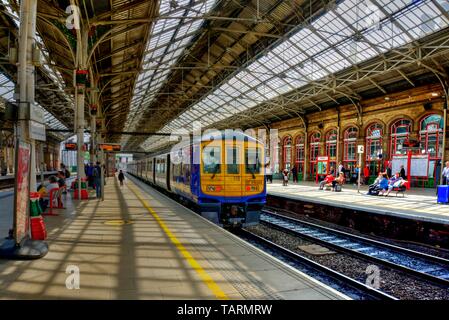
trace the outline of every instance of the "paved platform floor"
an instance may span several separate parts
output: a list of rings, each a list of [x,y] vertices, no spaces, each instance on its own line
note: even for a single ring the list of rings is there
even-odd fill
[[[45,218],[49,235],[50,252],[43,259],[32,261],[12,261],[0,260],[0,299],[215,299],[219,298],[242,299],[348,299],[336,291],[278,261],[197,215],[141,183],[128,180],[124,188],[120,188],[116,180],[111,178],[107,182],[104,203],[94,199],[87,201],[72,201],[69,194],[66,203],[67,209],[59,210],[60,216]],[[67,270],[80,268],[80,290],[66,288]],[[3,209],[0,215],[0,231],[4,235],[7,218]],[[1,207],[12,206],[12,197],[0,199]]]
[[[290,183],[284,187],[280,181],[274,181],[272,184],[268,183],[267,188],[268,194],[282,197],[286,197],[316,203],[320,203],[340,207],[352,208],[365,210],[376,213],[406,217],[420,220],[446,224],[449,223],[449,205],[437,204],[436,189],[413,188],[406,192],[404,199],[400,193],[397,198],[394,191],[388,197],[367,195],[367,187],[363,186],[360,193],[357,192],[356,186],[350,185],[345,185],[342,192],[336,192],[320,190],[316,184],[311,182]]]

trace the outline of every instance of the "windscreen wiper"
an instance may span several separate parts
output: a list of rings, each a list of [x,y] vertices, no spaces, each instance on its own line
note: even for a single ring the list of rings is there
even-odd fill
[[[215,164],[214,171],[212,176],[211,179],[215,179],[214,178],[218,170],[219,166],[218,164]]]

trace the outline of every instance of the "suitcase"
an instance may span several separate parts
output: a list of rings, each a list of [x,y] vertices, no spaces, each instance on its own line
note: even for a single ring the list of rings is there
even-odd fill
[[[438,191],[437,196],[437,203],[443,203],[445,204],[449,203],[449,185],[439,185],[437,188]]]

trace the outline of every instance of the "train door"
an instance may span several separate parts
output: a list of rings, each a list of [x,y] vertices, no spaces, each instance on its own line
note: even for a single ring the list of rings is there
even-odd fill
[[[166,180],[167,190],[171,190],[170,186],[171,178],[171,167],[170,154],[167,154],[166,159]]]
[[[151,181],[154,185],[155,183],[156,167],[156,158],[153,158],[153,164],[152,179]]]
[[[242,175],[243,163],[243,150],[241,141],[236,141],[235,136],[233,140],[229,139],[224,140],[225,159],[224,166],[225,173],[224,176],[224,183],[225,197],[240,197],[244,194],[242,193],[243,183]]]
[[[224,195],[224,163],[225,163],[222,140],[220,139],[202,143],[200,156],[201,166],[200,164],[201,180],[200,185],[203,193],[210,196],[221,197]]]
[[[242,188],[245,196],[257,194],[261,193],[264,190],[265,186],[264,172],[263,168],[264,150],[263,145],[253,141],[249,141],[245,139],[244,147],[243,166],[243,184]]]

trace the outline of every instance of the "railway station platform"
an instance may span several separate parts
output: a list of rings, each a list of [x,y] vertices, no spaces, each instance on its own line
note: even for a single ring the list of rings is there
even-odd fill
[[[392,191],[388,197],[367,195],[368,187],[362,185],[359,193],[354,185],[344,185],[341,192],[335,192],[323,190],[319,190],[318,185],[312,182],[291,183],[287,186],[283,186],[281,182],[276,181],[267,184],[267,206],[290,212],[295,215],[311,218],[337,225],[360,233],[412,244],[418,242],[424,244],[449,249],[449,216],[448,205],[438,204],[435,189],[412,188],[406,191],[404,197]]]
[[[16,261],[0,260],[0,299],[226,299],[291,299],[344,300],[348,298],[329,287],[296,270],[247,243],[138,181],[130,178],[122,189],[115,178],[109,178],[105,187],[105,202],[97,201],[91,192],[89,201],[76,201],[71,199],[70,192],[65,200],[66,209],[57,210],[59,216],[44,217],[48,232],[49,253],[43,259],[30,261]],[[2,210],[0,217],[0,233],[5,235],[5,227],[11,224],[6,218],[8,210],[12,211],[12,196],[0,198]],[[73,268],[79,269],[80,290],[69,290],[65,284]]]
[[[269,195],[273,195],[315,203],[351,209],[360,209],[384,215],[389,215],[438,223],[449,224],[449,211],[447,205],[437,204],[435,189],[414,188],[407,190],[404,196],[400,195],[396,196],[395,192],[391,192],[388,197],[367,195],[368,190],[367,186],[361,186],[360,193],[357,192],[357,187],[349,184],[343,185],[343,192],[336,192],[319,190],[317,184],[313,182],[309,182],[291,183],[287,186],[283,186],[281,181],[274,181],[273,184],[267,183],[267,191]]]

